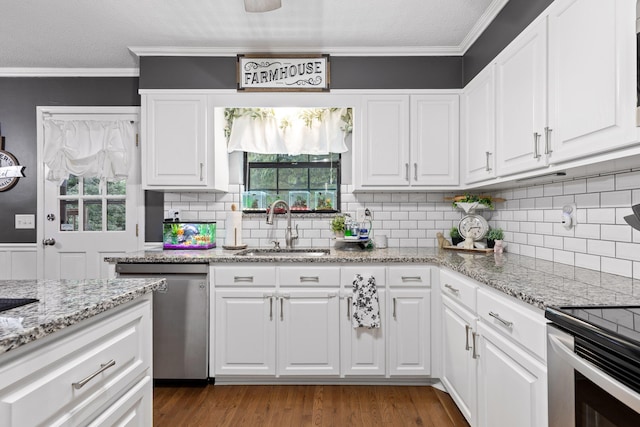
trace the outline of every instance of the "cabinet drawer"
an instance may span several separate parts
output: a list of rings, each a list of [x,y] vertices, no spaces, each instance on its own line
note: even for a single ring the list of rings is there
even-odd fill
[[[353,284],[356,274],[360,274],[364,277],[370,275],[375,278],[376,286],[378,288],[386,286],[386,267],[362,265],[363,266],[351,267],[343,267],[341,270],[341,275],[340,279],[342,287],[351,288]]]
[[[542,360],[546,360],[546,323],[542,311],[537,311],[504,297],[489,292],[479,288],[477,298],[478,315],[481,319],[498,331],[508,336],[521,345],[535,354]]]
[[[51,340],[48,345],[38,348],[21,359],[0,368],[0,426],[51,425],[61,423],[75,425],[125,391],[131,381],[149,371],[151,354],[151,315],[150,302],[146,301],[140,305],[112,316],[101,317],[101,321],[80,329],[57,341]]]
[[[440,271],[440,286],[442,294],[448,296],[474,312],[476,311],[476,292],[479,287],[469,280],[456,273],[443,270]]]
[[[276,267],[259,267],[240,265],[232,267],[226,267],[214,268],[214,286],[275,286],[276,282]]]
[[[429,267],[401,266],[403,267],[389,267],[389,286],[428,287],[431,285],[430,275],[432,269]]]
[[[333,266],[315,267],[307,265],[303,267],[280,267],[279,271],[280,275],[279,282],[280,286],[309,286],[338,287],[340,284],[340,268]]]

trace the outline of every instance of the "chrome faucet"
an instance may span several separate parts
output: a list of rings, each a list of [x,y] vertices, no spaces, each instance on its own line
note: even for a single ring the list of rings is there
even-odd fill
[[[270,225],[273,225],[273,219],[275,212],[275,207],[279,204],[283,204],[287,211],[287,228],[285,234],[285,238],[286,248],[291,248],[294,240],[298,239],[298,226],[296,223],[295,230],[295,235],[292,231],[291,216],[291,210],[287,202],[281,199],[280,199],[273,202],[270,207],[266,222]]]

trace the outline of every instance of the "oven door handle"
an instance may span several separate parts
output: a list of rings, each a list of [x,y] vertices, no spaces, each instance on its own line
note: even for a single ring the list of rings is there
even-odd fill
[[[640,412],[640,397],[637,397],[637,393],[630,388],[611,377],[590,363],[581,358],[570,349],[556,336],[548,334],[549,343],[553,350],[560,358],[571,366],[575,370],[579,372],[591,381],[621,402],[625,404],[637,412]]]

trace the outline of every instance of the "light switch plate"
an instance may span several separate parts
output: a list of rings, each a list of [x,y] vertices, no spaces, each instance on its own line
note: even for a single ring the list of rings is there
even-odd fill
[[[15,214],[15,229],[35,229],[35,214]]]

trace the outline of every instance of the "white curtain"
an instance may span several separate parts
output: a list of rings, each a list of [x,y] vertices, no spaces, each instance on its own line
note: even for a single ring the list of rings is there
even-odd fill
[[[319,155],[333,153],[342,153],[348,151],[345,141],[347,133],[344,129],[345,123],[341,117],[346,114],[346,107],[336,109],[324,109],[321,120],[315,119],[306,121],[299,117],[301,109],[274,109],[274,114],[261,115],[251,114],[242,114],[234,119],[229,138],[228,152],[243,151],[261,154],[286,154],[290,155],[307,154]]]
[[[128,177],[135,141],[135,124],[129,121],[109,121],[75,120],[70,121],[56,120],[45,120],[45,135],[44,160],[49,169],[46,179],[53,181],[63,181],[71,174],[84,177],[97,177],[101,179],[114,180]]]

